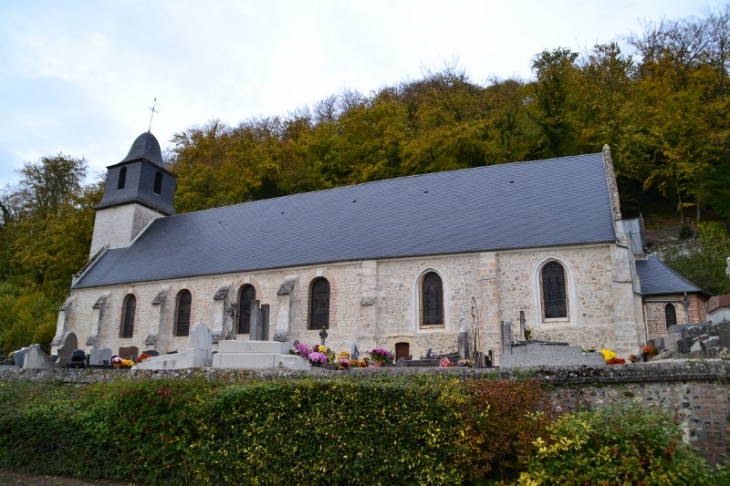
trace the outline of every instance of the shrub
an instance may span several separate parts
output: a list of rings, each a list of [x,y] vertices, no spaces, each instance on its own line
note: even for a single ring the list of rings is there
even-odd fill
[[[290,380],[230,386],[202,405],[193,428],[197,434],[190,446],[190,470],[194,484],[342,484],[359,485],[382,484],[461,484],[464,472],[455,466],[455,457],[464,457],[463,446],[454,443],[454,432],[459,430],[458,404],[464,399],[457,379],[436,376],[410,377],[384,376],[364,379],[340,378],[321,380]]]
[[[547,434],[533,442],[538,451],[526,461],[526,471],[521,474],[517,485],[621,485],[626,484],[646,486],[687,484],[700,485],[714,484],[714,480],[708,471],[706,462],[698,456],[691,447],[683,443],[681,430],[670,415],[656,408],[648,408],[632,401],[609,406],[599,410],[564,415],[547,428]]]
[[[202,379],[195,378],[186,380],[162,379],[156,380],[124,381],[95,385],[88,388],[82,399],[84,431],[91,449],[87,458],[85,476],[135,480],[147,484],[185,484],[187,472],[185,462],[192,424],[191,418],[200,401],[214,393],[217,387]]]
[[[472,482],[487,480],[504,480],[516,477],[522,467],[522,459],[528,457],[536,449],[533,443],[544,432],[547,425],[555,418],[556,414],[550,403],[549,390],[538,380],[508,381],[493,381],[481,379],[465,380],[469,400],[464,403],[464,421],[470,425],[465,430],[471,432],[463,437],[471,449],[469,460],[463,465],[467,471],[467,479]]]
[[[45,384],[41,387],[36,383],[25,382],[17,383],[0,383],[0,401],[3,405],[0,410],[0,467],[23,472],[32,472],[40,474],[74,474],[80,461],[79,446],[83,444],[83,438],[79,431],[80,425],[75,419],[76,402],[75,397],[76,389],[63,384]]]

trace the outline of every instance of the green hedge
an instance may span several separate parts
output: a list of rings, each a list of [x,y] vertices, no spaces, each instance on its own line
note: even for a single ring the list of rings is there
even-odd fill
[[[706,464],[690,449],[677,442],[677,426],[664,415],[632,415],[622,422],[602,412],[566,416],[555,423],[545,387],[536,381],[498,382],[484,378],[466,379],[440,374],[401,376],[346,373],[330,378],[298,378],[240,383],[194,379],[119,380],[112,383],[92,385],[0,383],[0,445],[0,468],[24,472],[131,481],[146,485],[409,484],[561,484],[564,476],[551,483],[551,475],[567,470],[593,471],[597,466],[585,467],[586,458],[604,458],[608,441],[598,432],[587,433],[579,451],[554,455],[544,453],[554,444],[564,444],[563,435],[571,439],[570,417],[614,437],[648,433],[660,424],[665,429],[652,444],[664,444],[664,449],[631,446],[633,438],[618,443],[620,463],[601,462],[601,480],[590,484],[622,484],[603,480],[622,477],[648,457],[659,460],[662,471],[688,468],[709,485],[712,477],[704,475]],[[644,429],[637,429],[638,424],[650,424]]]

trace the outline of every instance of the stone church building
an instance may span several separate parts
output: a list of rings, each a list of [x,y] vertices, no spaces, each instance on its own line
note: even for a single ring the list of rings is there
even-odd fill
[[[326,329],[328,346],[337,352],[356,346],[362,351],[376,346],[396,351],[398,356],[418,358],[430,349],[438,354],[456,351],[458,331],[469,331],[472,345],[482,352],[493,351],[499,363],[500,321],[524,319],[534,339],[613,349],[625,357],[662,330],[647,327],[642,280],[660,279],[670,296],[685,295],[688,284],[658,260],[636,266],[646,256],[633,250],[622,217],[609,147],[601,153],[411,176],[176,215],[174,211],[176,176],[164,167],[159,142],[148,131],[137,138],[124,160],[108,168],[104,197],[98,206],[88,264],[75,276],[68,299],[60,310],[53,353],[71,332],[86,349],[131,347],[164,353],[187,349],[191,327],[202,321],[212,330],[214,344],[223,339],[249,340],[252,320],[266,314],[269,323],[263,339],[317,343],[322,329]],[[680,323],[685,313],[676,313]]]

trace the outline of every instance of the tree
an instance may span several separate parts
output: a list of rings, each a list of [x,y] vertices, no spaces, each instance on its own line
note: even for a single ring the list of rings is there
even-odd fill
[[[5,209],[3,225],[0,229],[0,350],[6,352],[34,342],[47,346],[53,336],[51,330],[55,327],[56,311],[65,298],[73,276],[87,261],[94,220],[94,208],[101,199],[103,188],[101,183],[83,186],[86,169],[85,160],[60,155],[45,157],[34,163],[29,162],[20,170],[21,180],[17,186],[7,188],[3,193],[2,204]]]
[[[576,129],[576,125],[574,117],[575,109],[574,94],[577,88],[576,81],[577,68],[575,64],[578,54],[566,48],[558,48],[551,51],[544,50],[532,60],[532,69],[537,79],[533,84],[533,98],[530,112],[533,119],[541,128],[544,139],[535,157],[543,158],[572,155]]]

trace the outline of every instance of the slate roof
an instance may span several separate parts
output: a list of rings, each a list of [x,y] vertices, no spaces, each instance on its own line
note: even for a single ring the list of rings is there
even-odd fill
[[[122,161],[107,168],[106,184],[103,197],[96,209],[100,209],[132,203],[138,203],[167,215],[174,215],[174,196],[176,185],[175,176],[165,168],[161,153],[161,149],[158,140],[149,132],[145,132],[136,138],[127,155]],[[159,193],[155,192],[155,179],[158,171],[162,178]],[[120,190],[118,185],[121,177],[123,169],[125,185]]]
[[[141,134],[133,143],[126,157],[119,163],[122,164],[138,160],[145,159],[160,167],[165,168],[164,160],[162,159],[161,148],[156,138],[149,131]]]
[[[642,295],[659,295],[689,293],[701,293],[706,295],[710,295],[677,273],[654,255],[648,255],[646,260],[636,260],[636,268],[640,282]]]
[[[127,248],[108,250],[77,282],[73,288],[79,288],[279,268],[354,260],[377,259],[605,242],[616,240],[602,153],[539,161],[522,162],[407,177],[247,203],[157,219]]]

